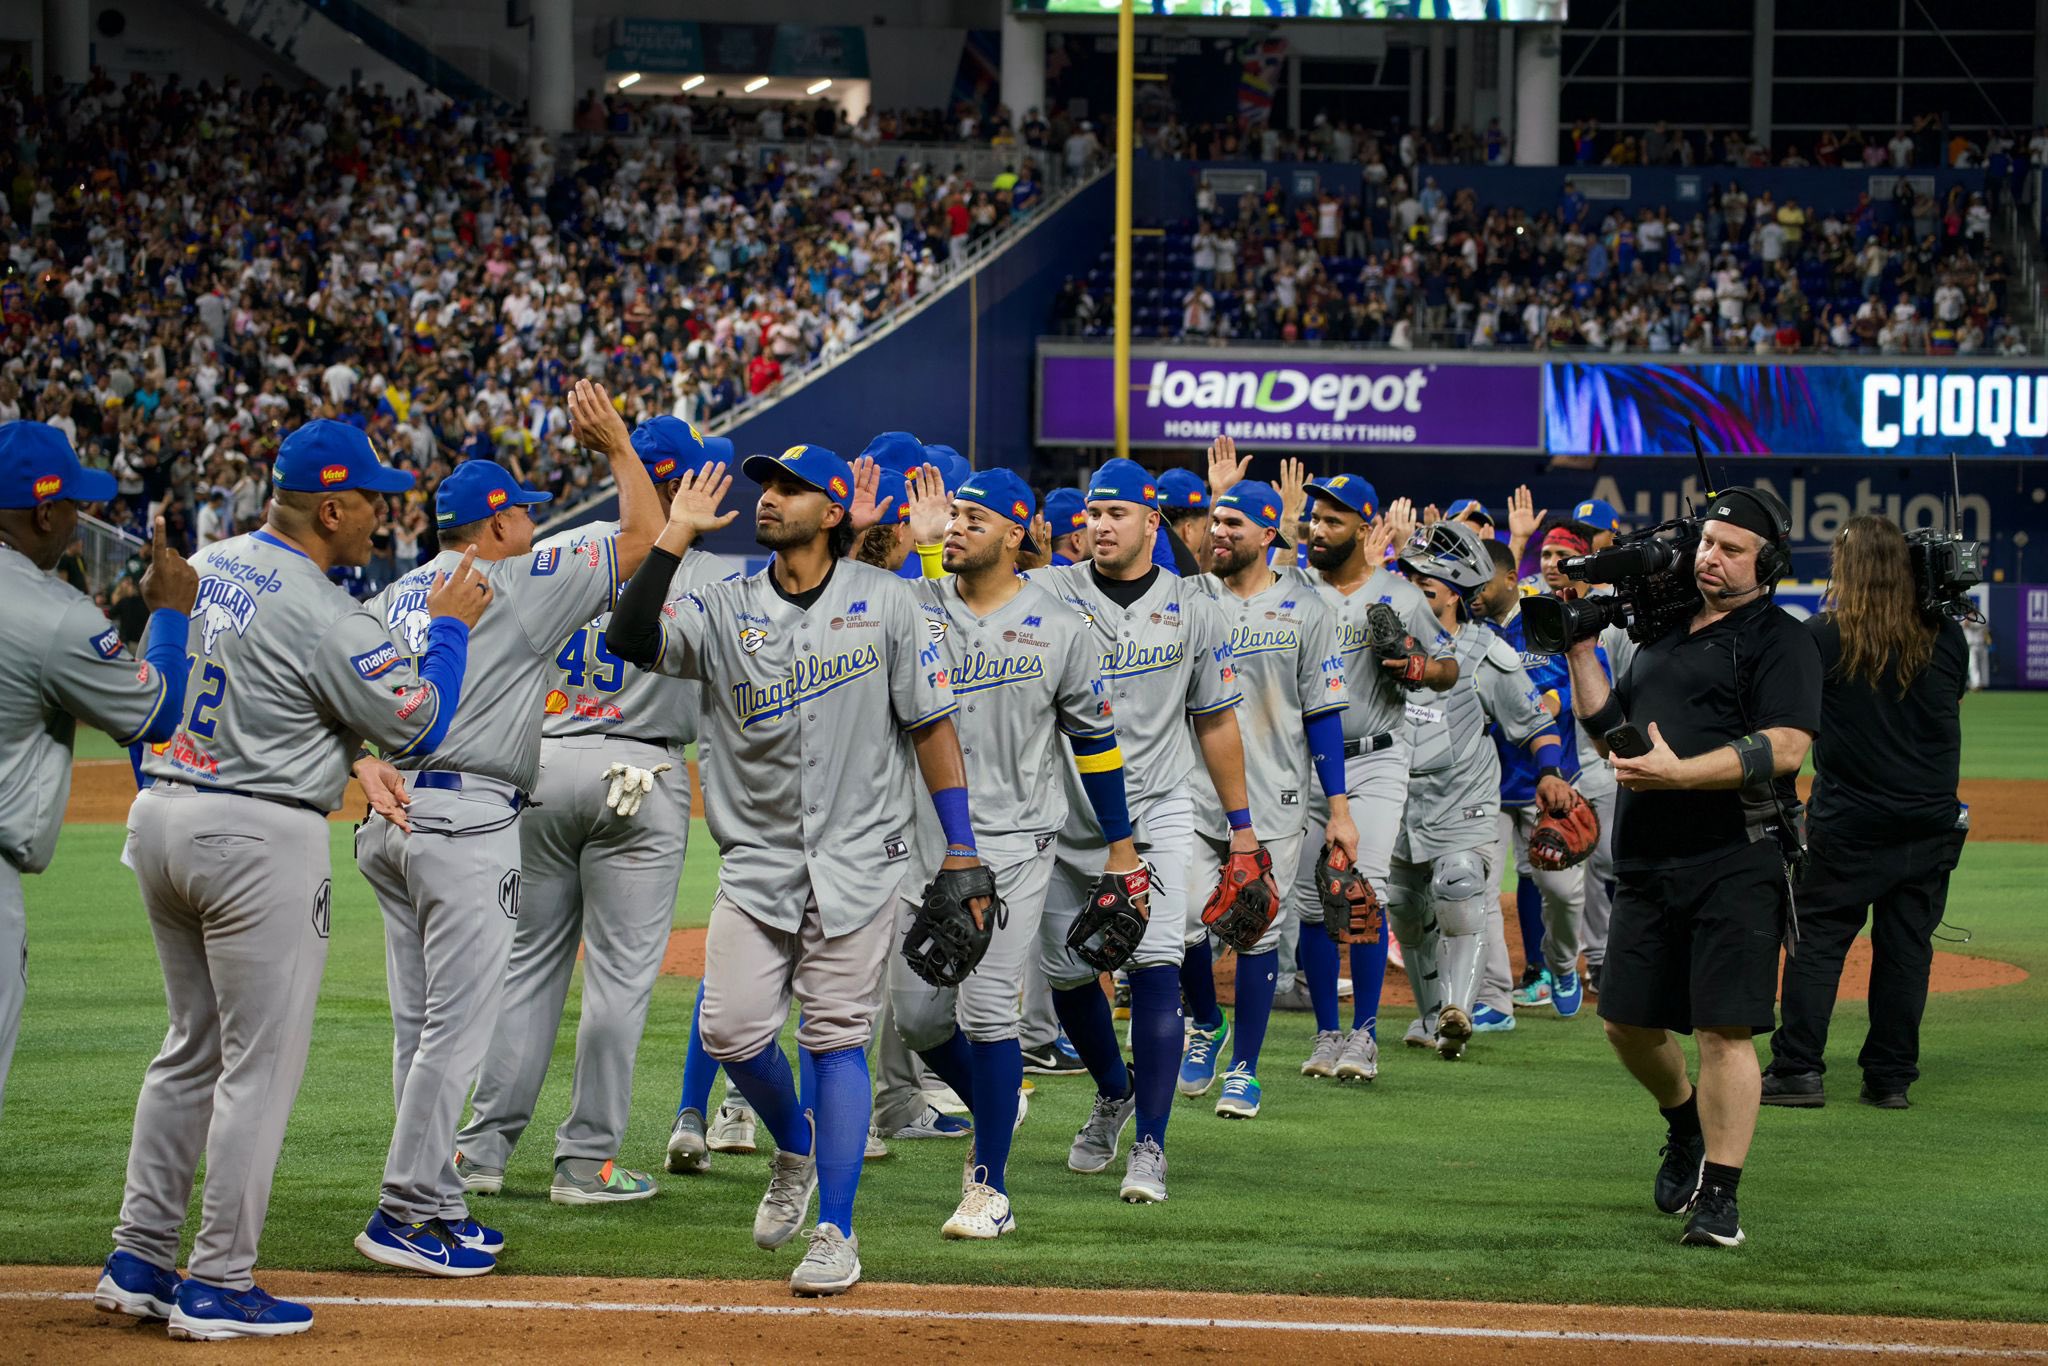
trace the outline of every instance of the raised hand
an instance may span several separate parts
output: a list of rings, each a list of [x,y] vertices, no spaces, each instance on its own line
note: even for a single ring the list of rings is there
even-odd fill
[[[604,386],[596,381],[583,378],[573,386],[568,396],[573,435],[579,445],[610,458],[625,456],[631,449],[630,433]]]
[[[1051,564],[1053,539],[1053,531],[1047,519],[1041,513],[1034,516],[1031,522],[1029,539],[1036,550],[1026,551],[1020,548],[1017,560],[1018,568],[1027,570],[1045,567]]]
[[[1539,510],[1534,509],[1532,491],[1525,485],[1520,485],[1510,496],[1508,504],[1508,525],[1511,536],[1517,544],[1525,543],[1531,537],[1547,515],[1547,509]]]
[[[950,509],[950,499],[945,489],[942,476],[935,466],[921,465],[906,473],[908,517],[914,544],[924,546],[939,544],[944,536]]]
[[[679,487],[670,505],[668,527],[686,534],[689,539],[728,526],[737,516],[737,510],[720,512],[720,508],[733,482],[724,462],[717,462],[705,468],[687,473],[681,477]]]
[[[1416,528],[1416,516],[1412,500],[1402,497],[1391,500],[1382,513],[1381,524],[1388,528],[1390,535],[1390,544],[1406,544]]]
[[[880,467],[872,457],[862,456],[855,459],[852,466],[854,477],[853,493],[848,512],[848,521],[856,533],[862,532],[880,523],[894,500],[892,495],[878,498]]]
[[[1280,462],[1279,492],[1282,498],[1282,513],[1281,526],[1291,532],[1305,516],[1307,479],[1305,463],[1300,458],[1288,457]]]
[[[1249,456],[1239,457],[1233,439],[1227,435],[1217,437],[1208,448],[1208,464],[1207,477],[1212,500],[1220,497],[1245,478],[1251,461]]]
[[[155,519],[150,563],[141,580],[140,588],[144,601],[152,611],[166,609],[188,616],[195,605],[198,577],[196,572],[180,553],[168,543],[165,519],[160,516]]]
[[[1437,505],[1432,503],[1425,506],[1421,515],[1420,524],[1424,526],[1432,525],[1438,521],[1443,520],[1441,511]]]
[[[426,600],[426,608],[430,617],[450,617],[473,628],[492,602],[495,594],[486,574],[475,567],[477,546],[472,542],[465,550],[461,561],[452,573],[438,574]]]
[[[1383,518],[1366,526],[1361,532],[1364,562],[1368,565],[1376,567],[1384,562],[1388,551],[1395,539],[1393,526]]]

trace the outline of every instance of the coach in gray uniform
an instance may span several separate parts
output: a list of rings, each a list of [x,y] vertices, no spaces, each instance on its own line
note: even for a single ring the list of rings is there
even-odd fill
[[[622,577],[641,562],[661,522],[656,493],[604,388],[585,380],[569,396],[577,440],[607,457],[620,496],[621,530],[576,554],[532,549],[533,523],[525,508],[549,496],[527,492],[491,461],[467,461],[440,483],[435,499],[442,550],[433,562],[399,579],[371,601],[401,653],[417,651],[430,577],[472,546],[502,603],[472,639],[467,687],[446,738],[433,757],[391,756],[408,775],[405,803],[372,791],[376,815],[358,831],[355,857],[383,908],[394,1037],[395,1124],[378,1207],[355,1246],[372,1261],[441,1276],[487,1273],[503,1238],[487,1229],[458,1249],[408,1232],[438,1219],[459,1228],[471,1223],[452,1155],[462,1104],[488,1046],[503,994],[505,965],[519,912],[522,869],[518,821],[540,777],[541,720],[564,640],[613,602]]]
[[[1305,486],[1310,500],[1308,558],[1316,588],[1337,616],[1338,656],[1345,667],[1349,704],[1342,716],[1347,793],[1358,838],[1358,867],[1385,904],[1392,855],[1408,796],[1412,751],[1404,708],[1412,692],[1394,670],[1377,666],[1368,651],[1368,611],[1375,603],[1391,606],[1427,660],[1415,687],[1449,689],[1460,677],[1450,640],[1416,586],[1389,570],[1383,557],[1392,534],[1373,484],[1358,475],[1341,474]],[[1377,1016],[1386,967],[1389,928],[1383,923],[1379,942],[1350,945],[1349,964],[1353,990],[1352,1028],[1342,1030],[1338,995],[1339,951],[1324,926],[1313,873],[1320,850],[1304,845],[1289,894],[1300,924],[1298,961],[1309,990],[1317,1034],[1302,1074],[1370,1082],[1378,1074]],[[1328,819],[1319,789],[1310,790],[1308,815],[1311,822]]]
[[[1500,804],[1500,759],[1486,726],[1489,718],[1512,743],[1528,746],[1540,764],[1555,764],[1564,744],[1554,718],[1545,711],[1513,645],[1469,614],[1468,598],[1492,581],[1493,561],[1477,533],[1463,523],[1438,522],[1421,531],[1401,559],[1402,567],[1421,582],[1444,628],[1451,628],[1461,676],[1451,689],[1418,694],[1408,707],[1413,769],[1405,818],[1394,850],[1386,911],[1399,942],[1420,1015],[1408,1031],[1410,1043],[1433,1044],[1447,1061],[1460,1058],[1473,1032],[1471,1010],[1480,982],[1487,916],[1499,914],[1498,875],[1494,860]],[[1538,802],[1553,809],[1569,801],[1569,785],[1555,775],[1544,775],[1537,784]]]
[[[544,1082],[581,943],[584,980],[570,1111],[557,1131],[551,1200],[567,1206],[641,1199],[657,1193],[652,1178],[614,1163],[628,1122],[635,1062],[656,977],[669,940],[690,827],[691,789],[685,751],[697,735],[700,686],[630,667],[607,643],[608,611],[572,632],[554,659],[557,672],[544,700],[539,784],[533,809],[520,822],[522,865],[520,910],[506,971],[505,998],[473,1097],[471,1120],[457,1136],[457,1170],[469,1192],[495,1194]],[[636,428],[631,443],[656,488],[664,514],[683,477],[708,467],[704,440],[691,423],[660,415]],[[737,573],[737,565],[692,547],[671,584],[671,599]],[[601,522],[540,544],[536,553],[578,557],[618,532],[616,524]]]
[[[139,666],[93,601],[49,573],[73,539],[80,504],[110,501],[118,492],[111,474],[83,468],[62,432],[43,423],[17,421],[0,428],[0,635],[8,644],[0,656],[0,1102],[15,1047],[26,989],[27,941],[22,875],[44,871],[52,858],[72,779],[74,720],[81,717],[124,744],[167,741],[178,723],[186,684],[185,645],[195,579],[182,559],[167,544],[159,521],[151,567],[142,580],[143,599],[152,608],[144,664]]]
[[[1263,481],[1241,480],[1216,497],[1209,530],[1211,573],[1187,582],[1187,591],[1209,593],[1228,629],[1231,660],[1243,698],[1238,710],[1250,811],[1278,876],[1290,876],[1303,859],[1306,797],[1312,787],[1322,792],[1327,813],[1313,843],[1334,845],[1355,861],[1358,841],[1345,784],[1341,713],[1347,708],[1348,691],[1333,611],[1299,569],[1269,567],[1268,555],[1277,543],[1282,497]],[[1225,861],[1224,844],[1198,834],[1193,844],[1185,909],[1186,955],[1179,975],[1189,1015],[1188,1041],[1180,1067],[1180,1094],[1203,1096],[1217,1077],[1221,1052],[1227,1043],[1230,1061],[1216,1108],[1219,1117],[1253,1119],[1262,1109],[1262,1088],[1256,1074],[1277,983],[1278,944],[1292,924],[1281,909],[1251,950],[1237,953],[1235,974],[1235,1028],[1227,1024],[1215,990],[1209,930],[1200,918]],[[1223,810],[1210,784],[1198,773],[1193,782],[1204,824],[1215,828]]]
[[[429,645],[417,674],[387,638],[379,620],[326,578],[333,567],[367,563],[385,496],[411,488],[413,475],[381,466],[366,436],[348,425],[317,419],[288,435],[279,448],[265,527],[206,547],[197,555],[190,708],[173,740],[143,760],[151,784],[133,803],[124,860],[135,872],[164,973],[170,1028],[138,1098],[115,1254],[96,1298],[135,1313],[117,1258],[168,1271],[175,1265],[196,1171],[203,1156],[207,1172],[188,1279],[176,1287],[171,1336],[204,1339],[287,1334],[310,1327],[311,1310],[271,1299],[251,1279],[275,1167],[308,1054],[314,1008],[328,950],[331,857],[327,815],[341,805],[352,759],[362,739],[397,755],[433,752],[459,703],[469,629],[491,600],[485,579],[464,565],[427,595]]]
[[[1130,962],[1132,1071],[1127,1072],[1096,970],[1068,948],[1067,935],[1102,871],[1104,839],[1086,802],[1070,796],[1068,821],[1055,844],[1055,872],[1040,935],[1044,970],[1069,1039],[1097,1082],[1097,1097],[1069,1152],[1070,1170],[1096,1174],[1114,1161],[1123,1127],[1136,1116],[1136,1132],[1119,1195],[1130,1203],[1153,1203],[1167,1199],[1164,1141],[1185,1036],[1179,969],[1184,949],[1184,920],[1173,911],[1191,895],[1190,868],[1197,831],[1248,854],[1259,847],[1246,793],[1244,753],[1235,712],[1240,700],[1225,623],[1212,593],[1154,565],[1150,559],[1160,523],[1156,485],[1140,465],[1118,457],[1099,468],[1088,489],[1088,514],[1095,539],[1088,563],[1030,572],[1087,621],[1095,636],[1115,712],[1137,845],[1152,868],[1152,914]],[[1200,824],[1191,792],[1198,747],[1226,819],[1211,829]]]
[[[1004,909],[980,964],[957,988],[941,990],[917,975],[899,953],[888,963],[896,1029],[939,1076],[968,1101],[974,1117],[974,1149],[959,1206],[941,1230],[948,1238],[993,1239],[1017,1228],[1005,1179],[1011,1134],[1021,1115],[1020,995],[1028,962],[1035,957],[1053,861],[1042,857],[1068,819],[1067,770],[1077,770],[1096,819],[1109,838],[1104,872],[1127,876],[1141,872],[1127,812],[1112,707],[1094,634],[1064,603],[1017,574],[1018,556],[1035,550],[1029,534],[1036,502],[1027,484],[1010,470],[976,471],[953,495],[949,514],[937,471],[913,473],[912,531],[919,546],[943,542],[941,575],[918,584],[938,633],[951,679],[980,852],[993,871]],[[920,820],[920,865],[936,866],[940,842],[935,821]],[[899,928],[907,931],[917,908],[908,898],[899,907]]]
[[[789,1241],[804,1223],[813,1190],[819,1194],[819,1219],[790,1284],[798,1294],[835,1294],[851,1288],[862,1274],[851,1217],[872,1110],[866,1053],[879,1005],[896,901],[911,870],[919,770],[941,818],[949,868],[978,865],[943,653],[907,581],[842,556],[852,541],[853,470],[829,450],[801,444],[776,457],[750,456],[742,469],[762,486],[755,536],[776,558],[758,575],[713,584],[662,608],[678,558],[700,534],[728,524],[736,514],[716,512],[729,480],[685,479],[649,566],[629,586],[612,623],[613,648],[635,664],[706,685],[702,725],[707,821],[721,852],[720,884],[707,934],[701,1038],[776,1138],[770,1185],[756,1214],[755,1241],[771,1250]],[[793,992],[802,1008],[797,1041],[812,1057],[815,1088],[801,1100],[778,1040]]]

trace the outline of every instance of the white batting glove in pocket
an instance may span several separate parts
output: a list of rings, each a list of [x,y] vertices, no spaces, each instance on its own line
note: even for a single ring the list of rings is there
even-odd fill
[[[671,770],[672,765],[665,762],[657,764],[650,770],[615,761],[608,768],[605,776],[609,783],[605,805],[623,819],[635,815],[660,774]]]

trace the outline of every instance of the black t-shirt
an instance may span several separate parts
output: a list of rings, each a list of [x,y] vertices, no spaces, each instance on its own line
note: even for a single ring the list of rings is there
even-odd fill
[[[1790,727],[1818,733],[1821,727],[1822,667],[1818,650],[1800,622],[1768,599],[1757,599],[1696,632],[1685,623],[1639,650],[1616,690],[1627,720],[1647,734],[1652,721],[1675,754],[1688,759],[1770,727]],[[1635,792],[1619,792],[1613,847],[1617,869],[1632,871],[1695,862],[1722,856],[1750,840],[1739,792],[1732,789]],[[1796,799],[1794,780],[1787,776],[1776,781],[1782,799]]]
[[[1805,623],[1824,665],[1823,729],[1814,751],[1815,775],[1809,818],[1812,828],[1864,843],[1935,835],[1954,826],[1960,754],[1960,700],[1968,684],[1967,644],[1961,627],[1945,617],[1940,623],[1931,658],[1901,696],[1888,664],[1875,687],[1865,679],[1848,680],[1841,669],[1841,629],[1831,613]]]

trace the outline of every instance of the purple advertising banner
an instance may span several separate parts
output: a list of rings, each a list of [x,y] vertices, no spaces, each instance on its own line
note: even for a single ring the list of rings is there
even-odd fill
[[[1541,450],[1541,371],[1539,366],[1328,361],[1224,350],[1176,348],[1139,350],[1130,361],[1130,442],[1135,446],[1186,446],[1226,435],[1270,449],[1417,449],[1512,452]],[[1065,355],[1048,347],[1040,352],[1039,443],[1058,445],[1110,445],[1114,440],[1112,361],[1106,350]]]
[[[2048,585],[2019,585],[2019,618],[2017,672],[2020,686],[2030,688],[2048,688]]]

